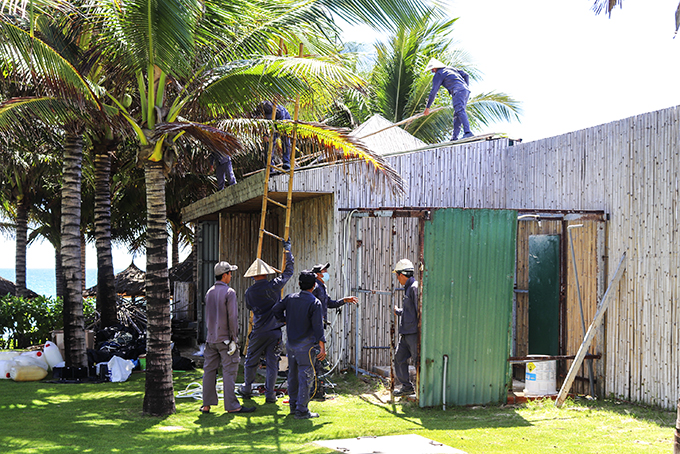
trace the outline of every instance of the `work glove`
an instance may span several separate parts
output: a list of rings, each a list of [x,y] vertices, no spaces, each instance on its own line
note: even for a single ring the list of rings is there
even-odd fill
[[[225,340],[224,342],[228,347],[227,354],[231,356],[232,355],[236,352],[237,348],[237,346],[236,342],[229,340]]]
[[[290,238],[287,240],[282,241],[283,247],[285,251],[290,251],[291,249],[291,243]]]

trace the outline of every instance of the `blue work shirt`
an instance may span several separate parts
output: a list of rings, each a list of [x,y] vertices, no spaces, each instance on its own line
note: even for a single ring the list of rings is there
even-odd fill
[[[288,343],[295,344],[308,338],[312,337],[315,343],[321,341],[325,342],[324,329],[322,321],[321,304],[317,298],[309,291],[300,291],[300,292],[287,295],[284,299],[275,305],[272,311],[277,319],[286,322]]]
[[[414,334],[418,333],[418,320],[419,316],[418,307],[418,283],[414,277],[410,277],[407,281],[404,287],[404,295],[402,303],[402,307],[395,310],[396,314],[401,317],[399,327],[399,334]]]
[[[322,310],[322,314],[323,322],[326,323],[327,321],[327,312],[328,308],[337,308],[342,306],[346,303],[341,300],[333,300],[328,296],[325,284],[317,278],[316,287],[313,292],[314,296],[321,302]]]
[[[246,290],[245,295],[245,299],[246,307],[253,312],[253,331],[268,331],[281,327],[282,323],[276,320],[272,312],[274,305],[280,301],[280,294],[282,289],[293,274],[294,270],[294,258],[291,252],[287,250],[286,255],[286,264],[282,275],[271,280],[263,279],[257,281]]]
[[[433,76],[432,87],[426,107],[429,108],[432,104],[439,90],[440,86],[444,86],[449,92],[453,96],[454,93],[461,90],[465,90],[469,91],[468,85],[469,83],[469,76],[465,71],[449,67],[438,68]]]

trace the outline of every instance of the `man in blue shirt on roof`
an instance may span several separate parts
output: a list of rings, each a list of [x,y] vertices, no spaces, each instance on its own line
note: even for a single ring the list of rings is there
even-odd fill
[[[291,144],[289,136],[282,136],[276,131],[273,138],[275,147],[279,137],[281,137],[282,157],[282,169],[286,171],[290,170]],[[255,116],[269,120],[273,119],[272,118],[273,104],[269,101],[264,101],[255,109]],[[276,111],[274,118],[276,121],[291,120],[291,116],[285,107],[281,105],[276,105]],[[268,146],[268,136],[265,137],[265,146]],[[274,157],[273,154],[271,164],[274,165]]]
[[[246,358],[244,364],[244,383],[239,390],[240,394],[245,397],[250,397],[252,393],[251,388],[256,376],[257,369],[260,363],[260,356],[264,353],[266,370],[265,385],[265,403],[276,403],[275,384],[279,369],[279,360],[282,347],[281,343],[282,337],[281,328],[284,324],[276,320],[272,311],[274,305],[280,301],[281,290],[292,276],[294,271],[294,259],[292,254],[290,241],[283,241],[284,252],[286,256],[285,268],[281,276],[268,281],[267,276],[277,271],[258,258],[245,273],[243,277],[253,277],[255,283],[248,288],[245,293],[246,307],[253,312],[253,326],[249,337]]]
[[[454,109],[454,115],[453,132],[451,140],[456,142],[462,125],[463,131],[463,139],[473,137],[470,128],[468,117],[466,111],[466,106],[470,95],[469,84],[469,76],[464,70],[448,67],[436,59],[432,58],[427,65],[426,70],[431,70],[434,74],[432,84],[432,88],[423,115],[428,115],[430,112],[430,108],[441,86],[447,89],[452,97],[452,105]]]
[[[300,273],[299,280],[300,292],[288,295],[280,302],[275,305],[272,311],[278,320],[285,320],[287,327],[288,385],[290,411],[296,419],[303,419],[316,418],[320,414],[310,412],[308,408],[310,397],[310,387],[313,376],[313,356],[322,361],[326,357],[324,331],[322,322],[321,303],[312,293],[315,286],[316,278],[312,271],[306,270]]]

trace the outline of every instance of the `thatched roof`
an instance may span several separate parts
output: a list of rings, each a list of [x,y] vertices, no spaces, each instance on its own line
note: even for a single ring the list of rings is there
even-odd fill
[[[123,296],[133,297],[145,295],[145,272],[141,270],[132,262],[126,269],[115,275],[115,283],[116,293]],[[84,291],[83,296],[88,297],[95,297],[98,289],[96,285]]]
[[[400,127],[397,126],[389,128],[394,124],[377,114],[374,115],[351,132],[350,135],[361,139],[369,149],[379,154],[384,154],[405,151],[409,151],[427,146],[427,144],[409,133]]]
[[[0,277],[0,296],[4,296],[10,293],[12,296],[16,296],[16,287],[14,283],[4,278]],[[38,294],[31,290],[27,288],[27,298],[33,298],[39,296]]]

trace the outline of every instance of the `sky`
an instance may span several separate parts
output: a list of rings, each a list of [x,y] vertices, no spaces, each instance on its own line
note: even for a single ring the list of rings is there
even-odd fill
[[[680,104],[680,38],[674,39],[674,16],[679,0],[625,0],[623,9],[616,8],[611,15],[596,15],[591,9],[594,0],[447,0],[449,16],[459,18],[454,27],[454,37],[460,47],[469,53],[474,63],[483,74],[482,82],[471,82],[471,94],[494,90],[506,93],[520,101],[523,111],[520,122],[494,124],[477,133],[499,132],[527,142],[582,129]],[[29,247],[27,262],[28,268],[52,268],[54,264],[54,250],[46,241]],[[0,268],[14,268],[14,240],[0,236]],[[371,42],[381,37],[366,26],[347,31],[346,40],[355,40],[359,36],[366,42]],[[131,259],[124,247],[115,247],[114,252],[114,269],[119,270],[129,266]],[[87,252],[87,268],[96,268],[95,246],[89,245]],[[137,257],[134,263],[144,270],[145,257]]]

